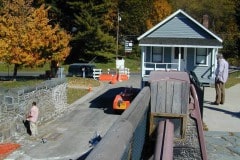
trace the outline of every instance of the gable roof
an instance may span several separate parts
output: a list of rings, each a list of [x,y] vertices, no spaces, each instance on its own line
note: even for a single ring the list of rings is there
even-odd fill
[[[180,9],[165,19],[143,34],[137,38],[140,42],[139,45],[142,46],[146,46],[150,44],[152,45],[177,46],[203,46],[207,47],[212,46],[221,48],[222,46],[222,39],[220,38],[190,16],[186,13]]]

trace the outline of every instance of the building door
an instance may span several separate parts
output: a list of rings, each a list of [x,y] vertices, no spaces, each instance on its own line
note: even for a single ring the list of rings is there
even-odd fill
[[[186,71],[186,56],[187,58],[186,54],[187,56],[186,48],[180,47],[173,47],[172,50],[172,63],[179,63],[179,53],[180,55],[180,71]],[[176,68],[176,65],[173,66]]]

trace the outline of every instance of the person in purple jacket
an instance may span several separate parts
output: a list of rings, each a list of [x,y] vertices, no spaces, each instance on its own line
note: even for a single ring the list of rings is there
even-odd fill
[[[229,72],[228,70],[229,66],[228,62],[224,59],[222,54],[218,54],[217,57],[217,66],[215,74],[215,83],[216,97],[215,102],[212,103],[215,105],[224,104],[225,98],[225,84],[227,81]]]

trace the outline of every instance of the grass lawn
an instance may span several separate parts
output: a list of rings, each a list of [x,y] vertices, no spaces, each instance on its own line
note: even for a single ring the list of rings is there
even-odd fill
[[[67,104],[71,104],[88,93],[88,90],[86,89],[84,89],[70,88],[68,86],[67,91]]]
[[[85,95],[89,92],[89,87],[96,87],[100,85],[100,82],[96,80],[88,78],[73,77],[69,77],[71,78],[68,78],[67,96],[67,103],[70,104],[74,102]]]
[[[240,83],[240,71],[235,71],[237,72],[234,72],[230,74],[229,73],[229,77],[225,85],[226,88],[229,88],[239,83]]]
[[[34,86],[44,81],[42,80],[23,80],[25,81],[21,80],[23,81],[0,81],[0,87],[2,88],[9,89],[14,88],[18,88],[26,86],[27,83],[27,86]]]
[[[18,72],[45,72],[45,71],[50,69],[50,65],[51,64],[47,63],[46,64],[39,67],[33,68],[27,68],[23,67],[18,69]],[[0,72],[9,72],[10,74],[11,76],[12,74],[14,69],[14,65],[8,65],[4,63],[0,63]]]
[[[141,64],[140,58],[136,59],[132,59],[126,58],[125,61],[125,67],[130,69],[130,72],[140,72],[140,68]],[[31,68],[19,68],[18,72],[38,72],[45,73],[46,70],[50,70],[50,65],[51,64],[47,63],[46,64],[39,67]],[[101,69],[104,71],[102,72],[107,72],[107,69],[114,69],[116,68],[116,64],[115,60],[107,63],[92,63],[96,65],[96,68]],[[9,72],[11,76],[12,75],[14,67],[14,65],[9,65],[0,62],[0,72]],[[65,65],[63,64],[59,66],[64,68],[64,73],[66,74],[68,70],[69,65]]]

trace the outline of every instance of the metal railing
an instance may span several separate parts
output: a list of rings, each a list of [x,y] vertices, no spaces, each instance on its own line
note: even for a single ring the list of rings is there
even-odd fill
[[[197,130],[198,134],[199,143],[201,152],[201,156],[202,160],[207,160],[207,155],[206,146],[204,138],[203,127],[201,116],[200,108],[199,104],[198,97],[197,93],[193,84],[191,84],[190,88],[191,94],[193,98],[193,105],[191,102],[189,105],[191,111],[190,114],[193,119],[195,119],[196,123]]]
[[[130,69],[128,68],[122,68],[118,70],[118,73],[121,74],[126,74],[128,77],[129,79],[130,75]]]
[[[93,69],[93,77],[95,80],[99,78],[99,77],[102,73],[102,69]]]
[[[121,75],[126,74],[129,79],[130,75],[130,69],[128,68],[123,68],[119,69],[115,70],[117,69],[112,70],[114,69],[109,69],[107,70],[107,74],[113,74],[111,75],[117,74]],[[103,72],[102,73],[102,69],[93,69],[93,77],[94,79],[98,79]]]
[[[149,75],[151,71],[155,71],[159,70],[168,71],[175,70],[175,71],[179,70],[179,64],[177,63],[158,63],[148,62],[144,62],[144,65],[142,71],[142,76],[147,76]]]

